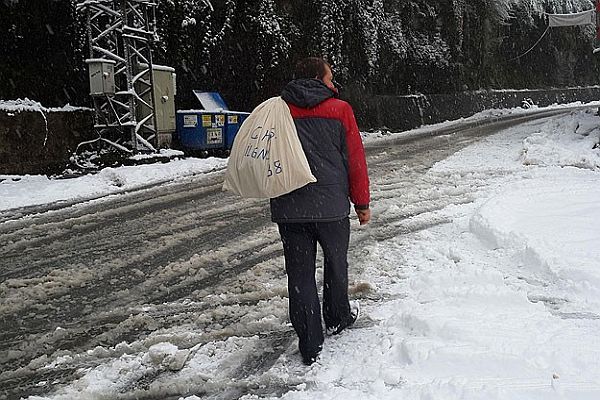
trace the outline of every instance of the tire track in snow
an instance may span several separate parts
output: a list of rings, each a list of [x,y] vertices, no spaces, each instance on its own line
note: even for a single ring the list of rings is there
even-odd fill
[[[176,280],[182,274],[186,274],[185,270],[178,274],[169,275],[166,279],[158,274],[159,281],[146,290],[139,290],[135,287],[151,279],[152,269],[159,265],[166,265],[170,260],[171,254],[179,254],[188,257],[187,251],[196,255],[197,248],[189,248],[184,244],[179,243],[177,247],[169,253],[159,253],[151,256],[134,264],[124,264],[121,268],[111,270],[111,278],[115,279],[120,276],[122,278],[108,285],[102,281],[88,284],[81,288],[74,288],[68,292],[69,298],[78,298],[77,303],[66,303],[66,307],[57,308],[53,320],[60,320],[60,328],[81,324],[82,320],[86,320],[86,313],[91,303],[97,311],[107,310],[111,311],[126,307],[132,298],[148,303],[170,301],[175,299],[184,298],[195,290],[195,285],[210,287],[222,280],[240,273],[260,262],[281,255],[281,250],[270,250],[263,252],[265,248],[276,243],[272,240],[265,243],[259,243],[251,247],[240,249],[228,256],[229,260],[222,261],[208,261],[204,268],[211,272],[208,276],[195,279],[187,279],[184,285],[177,285]],[[44,319],[32,319],[18,324],[17,320],[24,315],[35,314],[35,307],[21,309],[17,309],[13,316],[14,320],[7,316],[2,323],[4,329],[0,335],[0,351],[8,349],[3,344],[12,345],[6,339],[15,332],[10,326],[17,326],[21,330],[25,330],[28,334],[45,332],[48,328],[48,321]],[[176,289],[165,293],[154,290],[159,284],[170,285]],[[148,274],[139,274],[129,275],[129,271],[134,266],[138,268],[144,268]],[[229,240],[234,240],[238,235],[228,230]],[[58,302],[64,302],[65,298],[61,296],[54,300]],[[142,266],[141,262],[147,262],[146,268]],[[160,263],[151,265],[151,261]],[[92,319],[90,326],[95,325]],[[240,262],[230,262],[240,260]]]

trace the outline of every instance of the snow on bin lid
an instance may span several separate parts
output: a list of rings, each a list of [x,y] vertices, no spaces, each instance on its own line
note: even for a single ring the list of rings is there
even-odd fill
[[[203,107],[207,111],[228,111],[228,108],[225,102],[222,98],[219,93],[215,92],[204,92],[197,90],[193,90],[194,95],[195,95]]]

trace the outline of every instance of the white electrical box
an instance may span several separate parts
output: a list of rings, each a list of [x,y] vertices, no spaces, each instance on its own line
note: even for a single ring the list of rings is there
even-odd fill
[[[154,88],[153,99],[157,125],[156,129],[158,148],[170,147],[172,136],[176,129],[175,110],[175,93],[176,95],[175,69],[171,67],[153,64],[153,80]],[[148,115],[148,109],[138,104],[137,118],[140,120]],[[141,96],[143,100],[150,103],[150,94],[149,92]],[[148,66],[141,64],[141,69]],[[144,89],[140,85],[139,89]]]
[[[155,65],[153,74],[154,84],[154,96],[155,110],[157,118],[158,130],[159,133],[170,133],[174,132],[176,127],[175,118],[175,71],[173,68]]]
[[[90,93],[92,96],[97,95],[113,95],[115,91],[114,67],[116,63],[115,61],[106,59],[87,59],[86,62],[88,64],[90,88]]]

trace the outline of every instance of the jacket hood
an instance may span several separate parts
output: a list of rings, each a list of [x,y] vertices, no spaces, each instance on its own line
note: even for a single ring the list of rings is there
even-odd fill
[[[332,97],[335,97],[336,93],[325,85],[321,80],[315,79],[298,79],[290,82],[286,85],[281,94],[281,97],[287,102],[302,108],[312,108],[324,101]]]

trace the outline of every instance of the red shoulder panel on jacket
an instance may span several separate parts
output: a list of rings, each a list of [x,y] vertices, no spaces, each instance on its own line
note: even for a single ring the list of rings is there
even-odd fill
[[[316,106],[312,108],[301,108],[292,104],[288,103],[291,112],[292,118],[305,118],[309,117],[322,118],[341,119],[344,108],[351,106],[345,101],[333,98],[329,98]]]
[[[342,122],[345,129],[348,155],[350,194],[350,200],[356,205],[365,206],[369,205],[370,199],[369,180],[365,154],[362,141],[352,108],[348,102],[333,98],[329,98],[313,108],[301,108],[292,104],[288,104],[291,114],[293,118],[323,118],[336,119]]]

